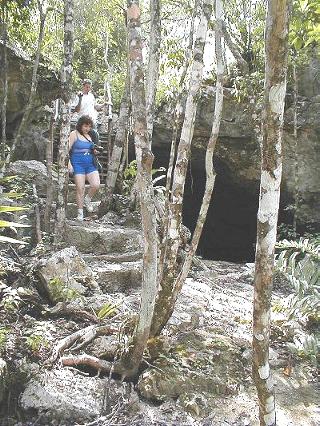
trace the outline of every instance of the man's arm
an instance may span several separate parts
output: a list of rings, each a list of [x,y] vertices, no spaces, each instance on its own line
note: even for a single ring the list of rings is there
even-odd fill
[[[106,102],[102,104],[97,104],[96,102],[95,107],[95,109],[98,111],[102,111],[105,106],[109,105],[113,105],[112,102],[108,103],[110,102]]]

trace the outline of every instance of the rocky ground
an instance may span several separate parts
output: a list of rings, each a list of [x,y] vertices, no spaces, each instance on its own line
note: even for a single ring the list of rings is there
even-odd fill
[[[109,362],[126,344],[128,331],[132,325],[132,316],[138,311],[141,270],[141,237],[137,214],[127,209],[125,200],[120,197],[116,201],[114,210],[99,221],[93,216],[83,223],[72,220],[74,212],[72,187],[69,198],[66,244],[54,251],[47,244],[28,253],[18,253],[12,248],[1,253],[2,269],[6,271],[0,286],[0,378],[1,426],[62,425],[70,426],[83,425],[142,425],[184,426],[191,425],[258,425],[256,398],[251,376],[251,351],[252,279],[253,265],[201,260],[197,259],[191,273],[184,286],[173,315],[162,336],[149,342],[148,352],[139,375],[133,383],[125,382],[91,366],[66,365],[68,361],[85,354]],[[277,279],[274,292],[271,360],[276,386],[278,424],[282,426],[315,426],[320,424],[320,389],[315,367],[306,360],[293,355],[286,346],[300,333],[307,332],[297,321],[289,321],[280,307],[289,290],[285,283]]]

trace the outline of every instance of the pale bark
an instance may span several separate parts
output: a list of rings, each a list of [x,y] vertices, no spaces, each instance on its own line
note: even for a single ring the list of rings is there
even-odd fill
[[[262,162],[259,207],[257,219],[257,239],[255,269],[254,286],[253,325],[253,375],[258,394],[260,425],[269,426],[276,424],[275,402],[273,385],[269,362],[270,312],[274,265],[274,255],[276,239],[280,192],[280,187],[282,168],[282,139],[283,117],[286,88],[286,81],[288,41],[289,6],[288,0],[269,0],[265,37],[266,60],[265,65],[265,89],[264,100]]]
[[[44,229],[46,233],[50,234],[51,229],[50,224],[54,188],[53,187],[52,171],[53,159],[53,150],[54,134],[54,130],[55,112],[54,110],[50,119],[49,136],[47,143],[46,150],[46,158],[47,176],[48,174],[47,182],[46,201],[46,205],[44,215]],[[55,104],[58,102],[56,100]]]
[[[40,214],[39,202],[39,198],[37,194],[36,184],[33,184],[33,193],[35,205],[34,207],[35,213],[35,233],[37,245],[38,244],[42,242],[41,221]]]
[[[147,128],[147,116],[143,65],[139,2],[134,0],[128,0],[127,18],[128,28],[129,55],[132,111],[134,126],[134,139],[137,164],[137,183],[141,195],[140,200],[142,224],[143,247],[143,257],[142,280],[140,311],[137,325],[134,332],[132,343],[127,353],[120,359],[124,369],[123,375],[130,376],[136,373],[140,364],[149,336],[157,289],[157,240],[154,199],[152,177],[152,170],[153,156]]]
[[[107,141],[108,145],[107,146],[107,163],[109,164],[111,156],[112,150],[112,141],[111,137],[112,127],[112,121],[113,117],[112,110],[112,99],[110,83],[110,72],[108,59],[109,45],[109,36],[107,31],[106,38],[106,42],[105,53],[104,57],[106,70],[107,71],[106,75],[106,79],[104,85],[104,98],[105,102],[104,111],[104,121],[107,128],[107,132],[108,136]]]
[[[109,159],[105,187],[105,191],[103,199],[99,208],[99,214],[100,216],[104,214],[109,210],[117,179],[121,162],[121,159],[128,132],[128,124],[130,104],[129,82],[127,76],[127,80],[123,96],[121,102],[118,123],[114,144],[111,155]]]
[[[150,26],[149,51],[148,64],[148,69],[146,83],[146,93],[147,115],[147,123],[149,135],[152,139],[155,102],[155,98],[157,89],[157,85],[159,77],[160,46],[161,42],[161,33],[160,0],[150,0],[150,15],[151,19]]]
[[[1,130],[1,161],[5,161],[5,153],[7,140],[6,139],[6,114],[7,110],[8,88],[8,69],[7,46],[7,10],[3,1],[2,8],[2,35],[3,41],[2,48],[3,50],[2,61],[2,86],[3,94],[2,92],[1,113],[1,121],[2,125]]]
[[[248,64],[244,59],[241,54],[240,51],[237,46],[233,41],[227,29],[225,24],[224,23],[222,28],[223,34],[223,36],[227,45],[229,48],[237,63],[237,64],[244,74],[246,74],[249,72],[249,68]]]
[[[293,68],[293,84],[294,106],[293,104],[294,112],[293,123],[294,153],[294,195],[293,218],[293,230],[294,238],[298,237],[297,236],[297,221],[299,213],[298,211],[299,207],[299,172],[298,149],[298,143],[297,108],[298,84],[297,82],[296,67],[294,63]]]
[[[20,143],[24,133],[28,127],[30,119],[31,114],[33,110],[37,90],[38,80],[38,71],[40,59],[41,50],[45,31],[45,23],[47,15],[49,8],[45,11],[43,7],[43,3],[39,0],[37,1],[40,18],[40,23],[37,44],[37,48],[34,62],[33,67],[31,85],[30,93],[28,101],[25,107],[23,116],[13,143],[11,148],[7,156],[4,168],[8,165],[13,158],[15,153],[16,148]]]
[[[62,241],[64,235],[66,214],[66,205],[68,181],[68,172],[67,168],[68,158],[68,145],[70,130],[71,108],[71,89],[72,67],[74,44],[74,26],[73,22],[74,4],[74,0],[65,0],[64,5],[64,61],[61,76],[62,94],[63,98],[61,101],[61,117],[60,140],[58,158],[58,180],[57,195],[56,210],[55,233],[54,241],[57,243]]]
[[[222,0],[215,0],[215,7],[216,20],[215,33],[215,52],[217,68],[216,69],[217,80],[216,84],[215,105],[213,123],[211,134],[208,142],[205,161],[206,179],[205,189],[196,226],[193,235],[189,250],[184,260],[181,270],[175,283],[172,299],[173,303],[170,310],[173,312],[174,304],[189,273],[193,258],[196,252],[206,218],[214,187],[216,174],[214,169],[213,160],[213,156],[218,138],[223,106],[223,90],[224,68],[223,52],[221,38],[222,40],[223,12],[223,5]]]
[[[166,178],[165,204],[164,209],[164,214],[162,228],[162,238],[160,252],[160,258],[158,264],[158,282],[160,283],[162,279],[164,267],[164,260],[166,257],[168,237],[169,213],[169,204],[171,200],[171,191],[173,170],[176,154],[178,131],[181,125],[181,118],[183,110],[182,101],[186,78],[190,63],[192,58],[195,22],[195,17],[196,19],[199,4],[199,0],[196,0],[191,21],[188,43],[185,54],[186,58],[181,74],[178,88],[177,99],[173,121],[173,126],[171,146],[168,166]]]
[[[201,15],[194,46],[193,59],[189,84],[189,89],[186,103],[185,114],[177,155],[177,159],[174,170],[172,190],[172,196],[169,208],[169,214],[168,237],[166,258],[164,260],[166,267],[164,277],[161,281],[160,290],[157,299],[152,326],[152,335],[157,335],[165,325],[167,318],[167,303],[172,294],[175,277],[177,270],[177,258],[180,241],[180,228],[182,221],[182,206],[186,174],[191,150],[191,145],[194,129],[194,125],[202,79],[204,66],[203,61],[203,55],[207,32],[208,24],[212,11],[212,0],[204,0],[201,11]]]

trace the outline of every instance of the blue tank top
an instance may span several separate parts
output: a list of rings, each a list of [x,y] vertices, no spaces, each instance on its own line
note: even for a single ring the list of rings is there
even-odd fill
[[[91,151],[91,150],[93,147],[93,142],[89,141],[84,141],[82,140],[77,137],[76,141],[73,143],[71,151],[71,154],[84,153],[87,151]]]

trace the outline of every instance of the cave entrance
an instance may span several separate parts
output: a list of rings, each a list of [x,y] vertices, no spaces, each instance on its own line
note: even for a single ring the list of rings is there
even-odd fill
[[[217,174],[213,197],[208,211],[207,218],[198,247],[197,254],[206,259],[239,262],[253,262],[255,253],[256,227],[256,216],[258,207],[259,187],[250,188],[246,189],[236,184],[232,179],[225,165],[216,160],[215,167]],[[205,186],[204,151],[193,150],[191,165],[189,164],[185,188],[183,215],[183,223],[193,232],[197,220]],[[153,150],[155,157],[154,167],[168,166],[169,152],[154,145]]]
[[[216,176],[214,192],[208,211],[207,217],[199,244],[197,253],[206,259],[217,260],[222,260],[236,262],[253,262],[255,254],[256,228],[256,217],[258,206],[258,194],[245,189],[234,183],[227,174],[223,173],[223,168],[216,165],[217,176]],[[205,176],[204,171],[196,168],[191,168],[186,181],[184,200],[183,219],[184,224],[193,232],[197,220],[205,186]]]

